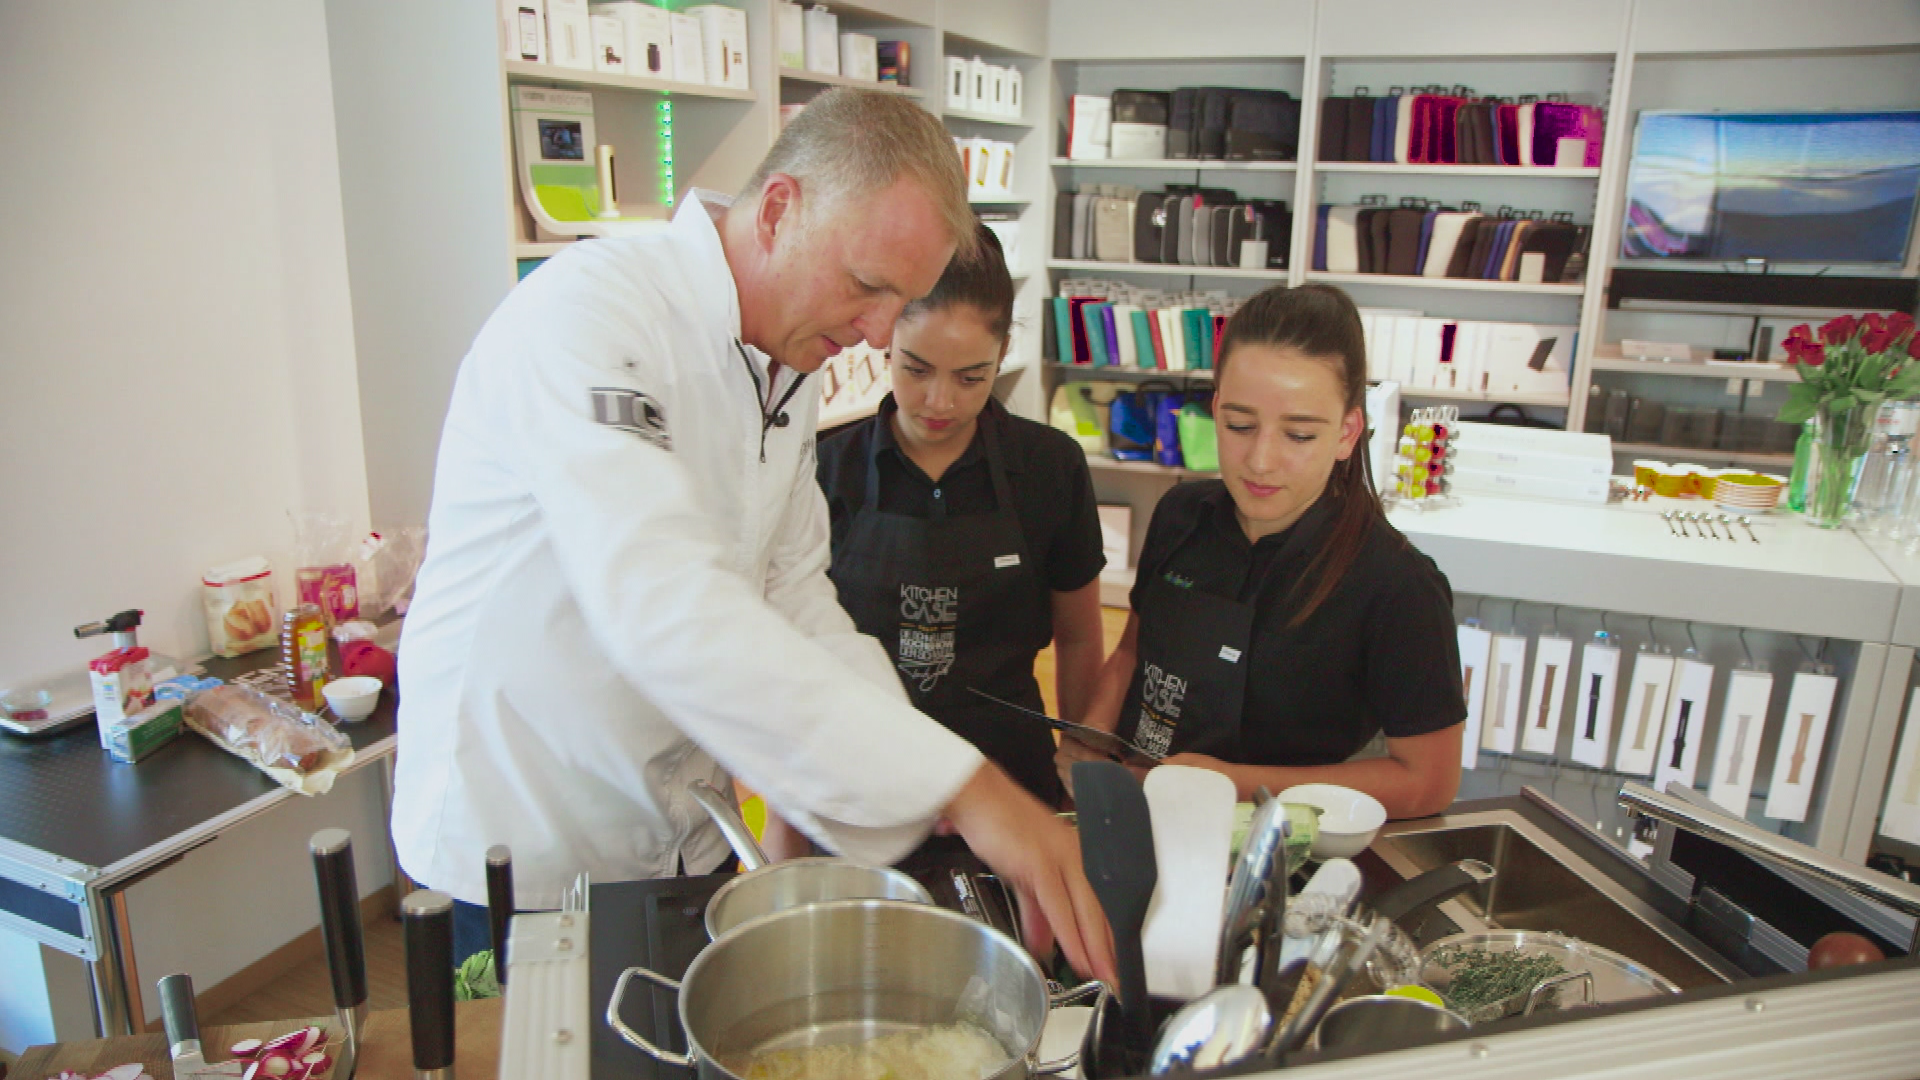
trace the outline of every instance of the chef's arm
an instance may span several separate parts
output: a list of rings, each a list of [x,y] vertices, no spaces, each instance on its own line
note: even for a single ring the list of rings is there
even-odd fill
[[[873,637],[860,633],[838,599],[837,591],[827,572],[831,561],[831,521],[826,501],[809,458],[798,469],[767,576],[765,595],[769,604],[799,630],[901,704],[908,700],[898,674],[883,647]]]
[[[1054,633],[1056,694],[1061,718],[1082,723],[1101,678],[1104,649],[1104,631],[1100,603],[1100,584],[1097,577],[1082,588],[1066,592],[1051,592],[1052,624]]]
[[[1455,724],[1434,733],[1386,740],[1388,756],[1317,767],[1284,768],[1229,763],[1197,754],[1180,754],[1168,759],[1168,764],[1197,766],[1221,772],[1234,781],[1239,800],[1251,801],[1257,788],[1265,787],[1272,794],[1305,783],[1333,784],[1364,792],[1381,801],[1391,819],[1423,817],[1438,813],[1451,804],[1459,788],[1463,724]]]

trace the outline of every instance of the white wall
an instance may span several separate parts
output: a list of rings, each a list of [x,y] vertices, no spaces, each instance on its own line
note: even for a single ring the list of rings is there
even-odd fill
[[[494,2],[486,0],[324,0],[332,68],[331,105],[338,132],[337,174],[344,203],[367,483],[373,521],[382,527],[425,523],[438,438],[457,366],[483,321],[514,283],[504,97]]]
[[[147,644],[192,656],[206,651],[196,580],[204,567],[249,554],[289,555],[288,509],[330,510],[364,527],[367,508],[324,22],[319,0],[184,2],[115,4],[110,18],[96,5],[0,2],[0,198],[8,208],[0,245],[0,499],[8,509],[0,584],[0,683],[73,668],[102,651],[98,642],[75,642],[70,627],[129,606],[148,610]]]

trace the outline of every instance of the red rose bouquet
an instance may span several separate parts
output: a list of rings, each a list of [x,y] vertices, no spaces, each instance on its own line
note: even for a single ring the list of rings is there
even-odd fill
[[[1851,499],[1855,465],[1871,440],[1875,416],[1882,402],[1920,396],[1920,344],[1915,343],[1915,319],[1906,313],[1884,315],[1871,313],[1858,317],[1842,316],[1828,322],[1816,332],[1806,323],[1792,328],[1782,345],[1801,377],[1778,416],[1783,423],[1814,422],[1811,452],[1805,463],[1805,516],[1810,523],[1836,528],[1844,518]]]

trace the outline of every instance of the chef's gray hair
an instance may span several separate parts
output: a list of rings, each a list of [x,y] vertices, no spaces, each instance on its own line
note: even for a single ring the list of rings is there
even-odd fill
[[[934,116],[900,95],[840,87],[815,97],[785,128],[740,193],[742,202],[759,195],[768,177],[779,172],[801,180],[804,200],[810,193],[818,198],[802,215],[837,213],[844,203],[884,188],[904,176],[916,180],[932,199],[957,247],[956,257],[970,257],[976,244],[976,219],[967,201],[967,179],[951,136]],[[811,217],[816,224],[828,217]]]

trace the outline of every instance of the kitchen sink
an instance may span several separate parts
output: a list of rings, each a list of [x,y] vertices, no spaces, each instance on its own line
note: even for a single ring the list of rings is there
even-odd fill
[[[1461,859],[1475,859],[1493,866],[1498,873],[1490,882],[1439,906],[1433,914],[1406,927],[1421,947],[1452,933],[1510,930],[1556,931],[1621,954],[1662,975],[1683,990],[1723,984],[1743,976],[1741,972],[1652,905],[1638,897],[1521,814],[1505,809],[1454,814],[1389,825],[1371,847],[1372,854],[1392,876],[1378,878],[1382,886]],[[1380,875],[1382,868],[1368,858],[1361,867],[1370,879]]]

